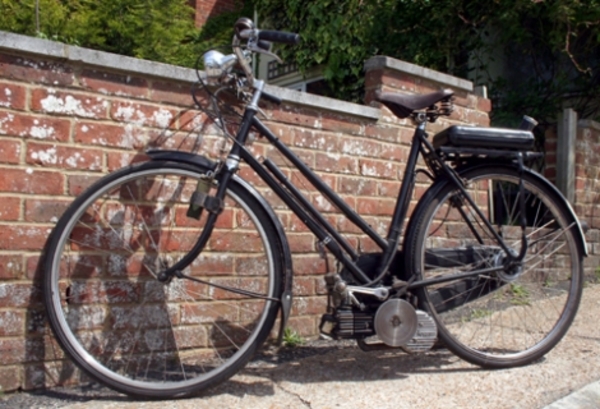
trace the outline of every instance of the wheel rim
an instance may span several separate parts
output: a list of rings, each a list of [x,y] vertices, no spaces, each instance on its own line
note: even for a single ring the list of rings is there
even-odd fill
[[[67,225],[58,241],[59,254],[52,262],[52,302],[57,324],[72,353],[79,356],[96,377],[115,386],[157,390],[174,390],[213,381],[246,360],[264,333],[263,329],[273,302],[248,298],[210,286],[176,278],[166,285],[153,278],[160,269],[171,265],[196,243],[206,216],[197,221],[184,216],[190,196],[196,187],[197,173],[173,167],[165,178],[166,169],[151,169],[117,178],[84,202]],[[228,189],[225,207],[203,254],[184,272],[198,278],[271,296],[275,293],[273,254],[265,232],[256,215],[238,194]]]
[[[580,284],[578,251],[572,232],[577,226],[568,222],[562,212],[542,189],[525,180],[526,214],[527,223],[526,234],[531,244],[522,265],[508,267],[499,272],[428,287],[424,291],[443,337],[464,352],[478,356],[481,361],[513,361],[545,353],[561,338],[570,323],[577,305],[576,296]],[[434,208],[424,229],[425,239],[419,254],[426,254],[419,265],[425,279],[477,269],[505,266],[506,256],[490,234],[485,234],[482,221],[471,208],[465,213],[471,222],[472,229],[454,206],[448,204],[456,201],[453,189],[447,189],[443,198]],[[516,175],[486,173],[469,180],[468,191],[516,255],[519,251],[521,234],[518,180]]]

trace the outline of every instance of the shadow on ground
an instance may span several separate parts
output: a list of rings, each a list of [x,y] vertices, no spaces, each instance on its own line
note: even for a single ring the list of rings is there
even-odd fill
[[[395,350],[386,350],[367,352],[360,350],[355,344],[347,342],[337,343],[326,341],[315,341],[303,346],[263,352],[257,356],[237,375],[230,380],[214,388],[199,394],[198,397],[210,397],[225,395],[240,397],[247,396],[265,397],[275,395],[276,385],[282,382],[304,384],[310,383],[349,382],[365,382],[383,380],[404,379],[418,373],[446,373],[479,371],[478,367],[454,368],[450,365],[458,359],[444,348],[427,353],[411,355]],[[22,393],[9,396],[0,402],[0,408],[19,407],[59,407],[92,400],[99,401],[118,401],[125,402],[134,400],[95,383],[86,386],[56,388],[29,393]]]

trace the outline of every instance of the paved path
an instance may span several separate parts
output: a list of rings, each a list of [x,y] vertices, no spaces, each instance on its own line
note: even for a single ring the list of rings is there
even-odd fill
[[[366,353],[353,346],[324,343],[294,349],[278,358],[248,368],[228,382],[197,398],[166,402],[146,401],[134,401],[104,389],[83,391],[70,389],[49,390],[38,396],[23,394],[9,396],[0,402],[0,407],[20,407],[84,409],[132,409],[142,408],[146,409],[287,408],[427,408],[541,408],[556,409],[599,408],[600,384],[594,383],[600,379],[600,285],[586,287],[578,316],[565,339],[540,362],[526,367],[507,370],[488,371],[471,365],[442,350],[420,355],[411,355],[379,351]],[[563,398],[587,385],[585,389],[569,397]]]

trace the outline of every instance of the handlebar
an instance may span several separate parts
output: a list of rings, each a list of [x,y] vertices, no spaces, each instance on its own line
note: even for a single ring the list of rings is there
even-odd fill
[[[235,64],[239,64],[244,72],[250,87],[255,81],[250,63],[250,56],[252,52],[262,53],[273,57],[280,62],[281,61],[278,56],[269,51],[271,42],[287,44],[297,44],[300,40],[300,36],[295,33],[271,30],[260,30],[256,29],[252,20],[245,18],[239,18],[234,27],[235,31],[232,42],[234,54],[227,56],[215,51],[210,51],[204,54],[203,59],[208,82],[214,85],[222,84],[228,81],[232,69]],[[247,40],[247,45],[244,49],[241,44],[241,40]],[[278,98],[272,98],[274,102]]]
[[[259,40],[265,40],[267,41],[294,45],[300,43],[300,38],[299,34],[295,33],[279,31],[269,30],[260,30],[257,36]]]

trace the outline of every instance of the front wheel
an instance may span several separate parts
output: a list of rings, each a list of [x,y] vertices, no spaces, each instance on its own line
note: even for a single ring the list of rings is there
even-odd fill
[[[45,263],[44,292],[49,322],[60,344],[74,362],[90,376],[114,389],[130,395],[161,398],[186,396],[228,379],[248,361],[268,336],[275,320],[282,288],[280,250],[273,226],[264,210],[246,190],[235,182],[230,182],[224,202],[224,207],[200,256],[182,272],[203,282],[175,277],[164,283],[157,279],[157,275],[184,257],[197,241],[205,226],[206,214],[198,220],[187,216],[190,197],[206,174],[194,167],[171,162],[153,161],[127,168],[106,176],[77,198],[60,220],[52,234]]]
[[[419,288],[417,292],[421,306],[429,312],[437,324],[439,337],[452,352],[470,362],[484,367],[503,368],[524,365],[540,358],[554,347],[565,334],[574,317],[580,301],[582,289],[582,254],[576,239],[577,225],[560,199],[539,177],[529,173],[524,174],[525,211],[520,207],[519,172],[511,166],[491,166],[476,168],[461,174],[470,195],[514,254],[520,254],[522,233],[521,216],[526,219],[527,254],[520,264],[510,263],[506,253],[456,187],[450,181],[440,188],[429,190],[416,210],[406,240],[407,269],[418,273],[417,279],[434,279],[458,275],[456,279]],[[469,272],[486,269],[483,273],[469,276]]]

